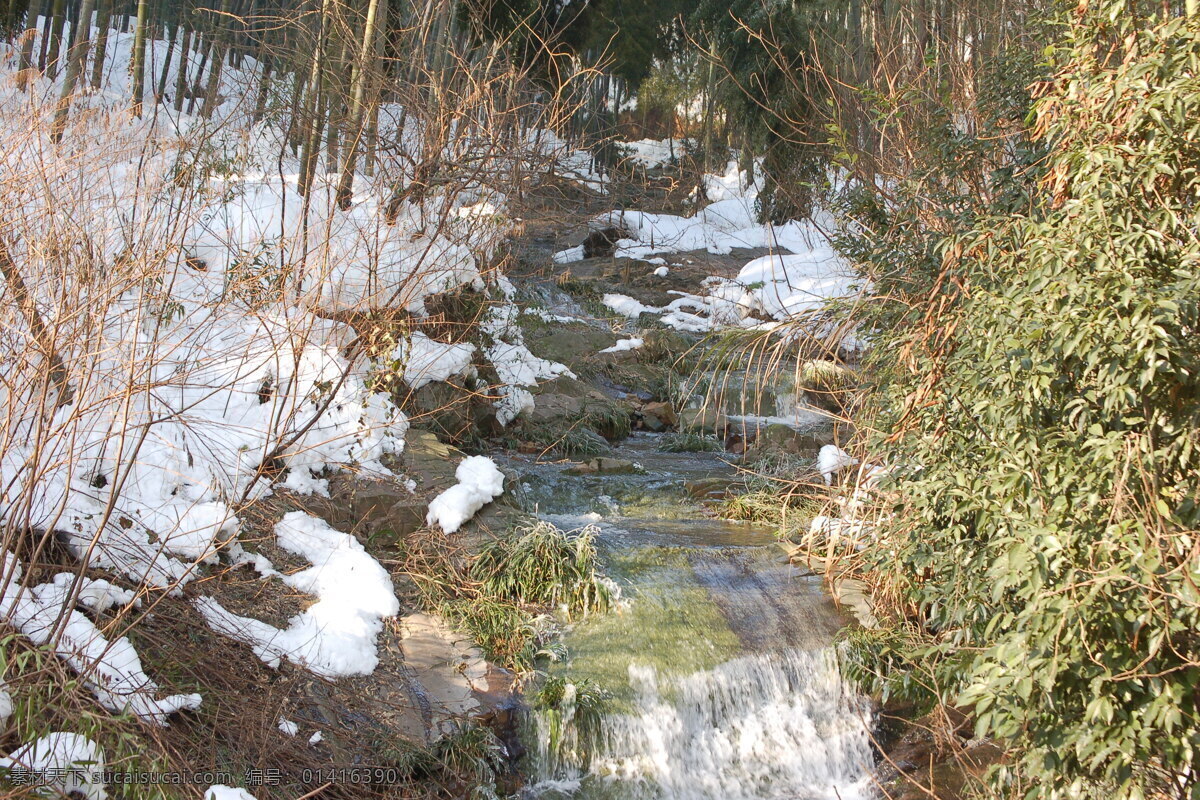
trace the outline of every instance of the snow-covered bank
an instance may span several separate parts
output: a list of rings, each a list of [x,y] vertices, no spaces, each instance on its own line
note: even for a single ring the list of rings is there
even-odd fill
[[[569,369],[531,354],[521,341],[510,287],[496,268],[497,250],[514,224],[506,215],[505,177],[519,159],[555,159],[552,136],[506,150],[491,142],[456,136],[444,143],[446,163],[471,146],[477,177],[402,200],[398,190],[413,180],[414,165],[403,148],[425,146],[414,118],[392,104],[379,109],[381,135],[397,147],[378,154],[372,175],[357,173],[348,209],[334,202],[338,163],[321,152],[312,185],[302,194],[301,163],[275,111],[256,121],[251,106],[263,71],[250,57],[223,66],[210,118],[180,112],[147,96],[141,120],[129,115],[132,35],[111,29],[101,89],[76,91],[62,142],[51,141],[50,128],[62,81],[28,73],[28,92],[10,75],[0,74],[0,200],[6,211],[0,246],[8,301],[0,311],[0,481],[0,520],[21,536],[56,535],[86,567],[110,568],[122,586],[67,574],[29,586],[14,555],[0,599],[0,617],[35,643],[50,645],[85,680],[103,706],[158,723],[201,702],[199,694],[159,696],[129,638],[105,639],[89,615],[147,592],[185,593],[214,631],[247,645],[272,667],[287,661],[326,677],[369,674],[378,663],[377,635],[399,606],[388,573],[353,536],[311,516],[288,514],[271,532],[270,543],[307,560],[310,566],[287,576],[242,547],[247,505],[284,489],[296,495],[324,495],[339,471],[411,485],[389,471],[405,443],[408,420],[387,388],[400,380],[412,391],[436,380],[476,380],[476,366],[494,366],[501,385],[470,384],[493,398],[503,425],[532,407],[530,388]],[[213,593],[219,562],[253,564],[267,581],[313,597],[311,605],[280,627],[227,610]],[[473,291],[490,310],[485,331],[473,326],[458,342],[435,339],[429,306],[440,294]],[[181,49],[148,41],[147,67],[170,88],[177,82]],[[214,66],[187,50],[188,83],[202,86]],[[361,327],[378,319],[393,325],[377,348]],[[489,474],[477,493],[480,506],[499,494],[503,483]],[[0,65],[19,64],[18,49],[0,43]],[[13,534],[0,545],[29,558]]]

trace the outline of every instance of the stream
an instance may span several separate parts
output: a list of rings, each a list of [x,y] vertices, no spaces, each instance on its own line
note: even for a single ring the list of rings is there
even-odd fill
[[[527,795],[538,798],[705,800],[820,798],[847,800],[874,796],[871,781],[872,753],[868,737],[869,706],[840,676],[830,643],[846,622],[823,589],[820,576],[808,576],[791,564],[769,528],[710,518],[688,493],[687,483],[733,474],[724,453],[669,453],[658,451],[658,435],[636,434],[614,449],[614,456],[635,461],[643,474],[567,476],[561,464],[539,464],[532,458],[511,461],[524,477],[523,489],[542,517],[569,531],[592,525],[606,571],[622,589],[620,609],[576,623],[565,634],[566,657],[550,669],[569,683],[558,712],[532,711],[525,727]],[[591,687],[608,693],[597,711],[582,700]]]

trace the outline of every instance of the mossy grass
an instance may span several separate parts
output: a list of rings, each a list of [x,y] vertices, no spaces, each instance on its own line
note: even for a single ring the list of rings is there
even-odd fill
[[[725,448],[722,442],[713,435],[694,432],[674,432],[663,435],[658,442],[658,449],[663,452],[681,453],[686,452],[723,452]]]

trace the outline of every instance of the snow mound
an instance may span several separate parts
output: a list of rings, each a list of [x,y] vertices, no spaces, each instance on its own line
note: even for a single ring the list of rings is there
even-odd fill
[[[817,467],[827,485],[831,485],[833,475],[845,468],[859,463],[858,459],[851,456],[835,445],[823,445],[818,454]]]
[[[398,346],[393,355],[394,360],[403,365],[403,379],[414,391],[432,382],[445,381],[452,377],[468,375],[474,372],[472,362],[477,347],[468,343],[444,343],[433,339],[418,330],[412,334],[411,341]]]
[[[485,355],[494,367],[502,384],[500,390],[502,397],[493,404],[497,410],[497,420],[503,426],[509,424],[521,414],[533,409],[535,400],[526,387],[535,386],[539,381],[563,376],[575,378],[575,374],[565,365],[537,357],[525,346],[523,333],[517,322],[520,309],[509,301],[492,307],[481,325],[483,333],[493,341],[485,350]]]
[[[258,620],[234,614],[210,597],[198,597],[193,603],[214,630],[249,645],[263,662],[274,668],[284,659],[324,677],[371,674],[379,662],[375,644],[385,618],[397,615],[399,607],[390,575],[353,536],[335,530],[322,520],[301,512],[290,512],[274,527],[279,546],[308,560],[313,566],[291,575],[279,575],[280,580],[292,588],[317,596],[317,601],[289,621],[289,627],[283,630]]]
[[[628,153],[627,158],[649,169],[659,168],[670,163],[684,152],[683,143],[669,139],[661,140],[644,139],[636,141],[619,143],[619,147]]]
[[[106,800],[103,775],[105,770],[103,752],[94,742],[79,734],[68,732],[52,732],[19,748],[8,757],[0,758],[0,766],[9,770],[24,772],[31,780],[51,791],[57,796],[82,798],[86,800]]]
[[[662,313],[665,309],[646,305],[635,299],[626,295],[615,293],[609,293],[602,296],[602,304],[623,316],[634,319],[645,313]]]
[[[504,477],[491,458],[483,456],[471,456],[462,461],[455,472],[459,483],[442,492],[430,504],[427,516],[427,524],[440,526],[446,534],[454,533],[480,509],[503,493]]]
[[[635,350],[641,348],[644,344],[644,339],[636,337],[618,340],[613,346],[600,350],[599,353],[612,353]]]

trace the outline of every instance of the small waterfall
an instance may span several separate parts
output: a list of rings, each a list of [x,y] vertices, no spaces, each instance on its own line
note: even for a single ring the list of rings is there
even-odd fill
[[[706,671],[675,677],[660,675],[654,668],[633,664],[628,676],[636,698],[631,713],[606,713],[588,721],[581,730],[571,730],[573,707],[535,715],[536,769],[531,795],[548,797],[565,792],[583,797],[671,800],[782,800],[786,798],[843,800],[872,797],[869,773],[873,762],[867,732],[869,709],[842,680],[833,651],[792,650],[745,655]]]

